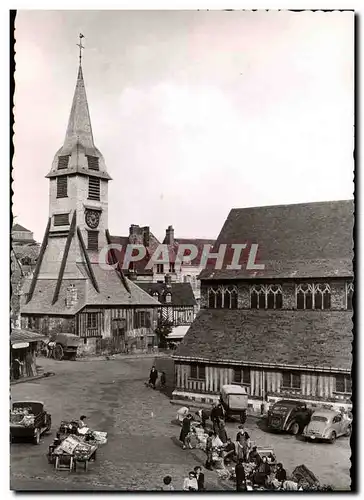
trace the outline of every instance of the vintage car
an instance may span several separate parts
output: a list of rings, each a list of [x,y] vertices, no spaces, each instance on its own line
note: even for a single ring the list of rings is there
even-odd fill
[[[319,410],[314,412],[308,425],[304,428],[303,435],[306,439],[315,440],[325,440],[334,443],[337,437],[344,435],[346,436],[350,436],[352,424],[352,419],[348,416],[340,412],[333,410]]]
[[[310,420],[312,412],[306,405],[306,403],[295,400],[280,400],[274,404],[268,411],[268,415],[267,424],[269,429],[275,431],[287,431],[295,435],[303,432],[303,430]]]
[[[10,413],[10,441],[14,438],[27,438],[32,439],[34,444],[39,444],[41,435],[46,432],[49,432],[51,428],[51,415],[45,411],[43,402],[35,401],[19,401],[13,403]]]
[[[224,409],[226,414],[226,418],[230,418],[231,416],[238,415],[242,423],[246,422],[247,415],[248,401],[248,396],[247,392],[245,388],[239,385],[223,385],[221,389],[220,401]]]

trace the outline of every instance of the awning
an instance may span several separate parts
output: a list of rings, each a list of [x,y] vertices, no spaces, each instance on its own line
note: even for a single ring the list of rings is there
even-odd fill
[[[173,327],[172,332],[167,336],[167,340],[183,339],[187,332],[190,327],[190,325],[186,325],[188,326],[181,326]]]
[[[12,345],[17,344],[25,343],[43,341],[47,341],[48,337],[37,332],[32,331],[23,329],[13,329],[11,332],[10,341]]]

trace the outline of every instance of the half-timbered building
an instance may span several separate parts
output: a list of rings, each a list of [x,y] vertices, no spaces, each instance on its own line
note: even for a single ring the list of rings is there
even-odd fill
[[[228,269],[232,261],[225,259],[221,269],[209,267],[200,274],[201,282],[202,308],[175,354],[175,397],[211,401],[216,399],[223,384],[240,384],[246,388],[250,396],[250,405],[258,408],[263,401],[272,402],[281,397],[298,398],[312,404],[328,403],[333,405],[346,406],[351,404],[351,361],[353,285],[353,202],[349,200],[317,203],[238,209],[231,210],[213,249],[218,252],[219,245],[259,244],[258,261],[254,263],[256,269],[249,269],[243,264],[240,269]],[[243,256],[241,264],[247,263]]]

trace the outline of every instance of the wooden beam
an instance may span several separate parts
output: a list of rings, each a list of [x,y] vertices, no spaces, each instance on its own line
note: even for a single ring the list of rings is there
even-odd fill
[[[39,273],[44,255],[45,251],[47,247],[50,228],[51,222],[51,218],[49,218],[43,239],[39,255],[37,261],[32,280],[28,294],[26,302],[26,304],[29,303],[32,298],[35,288]]]
[[[114,248],[110,248],[110,253],[112,258],[113,264],[117,264],[116,271],[120,278],[125,288],[128,292],[130,295],[131,293],[129,286],[127,282],[124,274],[120,266],[119,260],[116,257]],[[105,231],[107,242],[109,246],[111,245],[111,239],[110,234],[108,229]]]
[[[80,244],[86,261],[86,265],[88,269],[92,283],[97,293],[100,293],[97,281],[91,265],[91,264],[87,251],[82,235],[82,233],[79,227],[77,227],[77,233]]]
[[[61,285],[62,283],[64,272],[67,261],[68,256],[70,247],[75,230],[76,222],[76,211],[75,209],[72,219],[69,232],[67,238],[61,264],[54,294],[52,304],[53,306],[57,302]]]

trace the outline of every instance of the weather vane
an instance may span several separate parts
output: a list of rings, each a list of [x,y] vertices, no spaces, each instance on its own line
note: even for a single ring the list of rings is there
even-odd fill
[[[79,35],[79,44],[75,44],[79,47],[79,58],[80,64],[81,66],[82,54],[82,49],[84,49],[84,46],[82,44],[82,38],[85,38],[83,34],[81,32]]]

